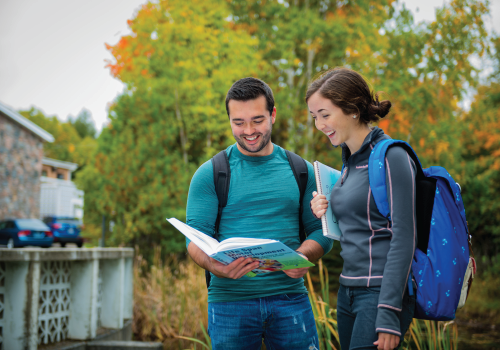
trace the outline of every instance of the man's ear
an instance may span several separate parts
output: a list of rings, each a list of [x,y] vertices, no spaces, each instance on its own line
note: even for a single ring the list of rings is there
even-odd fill
[[[276,107],[273,107],[273,111],[271,115],[271,120],[273,125],[275,123],[276,115],[276,111],[277,113]]]

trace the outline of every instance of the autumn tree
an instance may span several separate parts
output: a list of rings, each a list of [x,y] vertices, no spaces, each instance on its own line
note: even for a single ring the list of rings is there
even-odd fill
[[[290,1],[272,0],[255,1],[237,0],[230,0],[234,26],[245,30],[259,39],[259,51],[268,65],[260,73],[260,77],[269,82],[274,89],[278,115],[273,134],[273,140],[283,146],[298,153],[309,160],[314,160],[321,153],[323,161],[339,166],[340,157],[332,152],[328,141],[316,132],[304,101],[305,92],[310,81],[320,71],[337,66],[349,66],[370,74],[371,70],[371,62],[375,59],[374,54],[380,47],[382,41],[379,30],[392,15],[391,1],[344,1],[340,2],[311,0],[294,0]]]
[[[60,120],[55,116],[47,116],[40,110],[32,106],[29,110],[21,110],[19,113],[53,135],[55,139],[53,143],[48,143],[44,144],[44,156],[49,158],[76,163],[80,167],[72,174],[77,178],[79,172],[85,165],[89,163],[97,144],[94,138],[88,137],[82,138],[77,130],[71,122],[64,122]]]
[[[493,59],[495,66],[494,73],[489,76],[488,82],[479,87],[470,111],[465,116],[462,122],[464,126],[460,139],[462,156],[465,162],[464,171],[466,180],[462,183],[464,202],[466,206],[469,228],[473,236],[474,250],[487,258],[500,254],[500,203],[498,199],[500,195],[500,37],[493,39]]]
[[[381,124],[391,136],[408,141],[418,153],[424,166],[440,165],[446,167],[459,182],[464,178],[461,164],[459,136],[463,125],[460,121],[462,111],[460,103],[468,89],[477,86],[479,69],[471,64],[473,59],[483,56],[488,45],[486,39],[487,35],[483,20],[488,11],[485,1],[456,0],[436,10],[436,21],[413,28],[413,20],[408,12],[402,14],[393,29],[387,28],[387,35],[389,39],[389,45],[383,56],[386,61],[386,67],[384,71],[383,82],[394,104],[392,117]]]
[[[99,145],[93,166],[85,170],[85,185],[86,193],[85,220],[97,226],[103,214],[115,222],[114,231],[110,236],[109,244],[129,243],[151,250],[155,244],[165,247],[164,251],[177,252],[184,250],[184,238],[165,221],[167,217],[185,218],[185,207],[189,182],[196,168],[216,153],[233,142],[224,105],[225,94],[234,81],[245,76],[256,75],[259,69],[259,57],[256,53],[257,41],[245,32],[231,26],[227,18],[231,15],[224,2],[209,0],[195,0],[188,2],[177,0],[164,0],[156,3],[146,3],[129,24],[132,34],[121,38],[116,45],[107,47],[115,58],[109,65],[111,73],[125,84],[126,90],[110,107],[110,125],[102,131],[98,141]]]

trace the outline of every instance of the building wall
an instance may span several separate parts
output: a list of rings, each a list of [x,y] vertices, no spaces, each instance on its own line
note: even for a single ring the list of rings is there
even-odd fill
[[[40,212],[40,192],[43,149],[43,144],[40,138],[4,115],[0,111],[0,219],[13,217],[20,218],[39,218]]]

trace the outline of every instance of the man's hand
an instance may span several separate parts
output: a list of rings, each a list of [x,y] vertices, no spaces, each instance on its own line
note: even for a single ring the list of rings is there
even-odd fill
[[[378,333],[378,340],[373,343],[378,346],[377,349],[380,350],[393,350],[399,344],[400,338],[399,336],[393,334],[383,333]]]
[[[259,262],[255,262],[250,258],[245,258],[241,257],[227,265],[225,265],[216,260],[212,258],[209,258],[211,267],[209,270],[217,277],[222,278],[239,279],[247,273],[259,266]]]
[[[283,272],[287,275],[292,278],[300,278],[307,274],[309,267],[304,267],[306,268],[299,268],[295,269],[283,270]],[[299,252],[300,255],[304,258],[308,260],[310,260],[304,254]]]

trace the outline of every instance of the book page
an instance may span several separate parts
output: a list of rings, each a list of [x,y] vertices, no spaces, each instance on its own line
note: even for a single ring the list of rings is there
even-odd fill
[[[337,181],[340,179],[341,175],[340,171],[336,170],[315,160],[314,165],[318,194],[322,194],[326,196],[327,200],[330,201],[330,196],[333,188]],[[336,218],[329,203],[326,213],[321,217],[323,229],[323,235],[331,239],[340,240],[341,232]]]
[[[195,244],[203,251],[209,256],[213,254],[216,250],[219,242],[213,238],[197,230],[182,222],[175,218],[165,219],[168,221]]]
[[[226,239],[219,243],[218,248],[217,246],[216,252],[227,250],[237,249],[261,245],[279,242],[271,239],[258,239],[254,238],[236,237],[231,237],[233,238]]]

